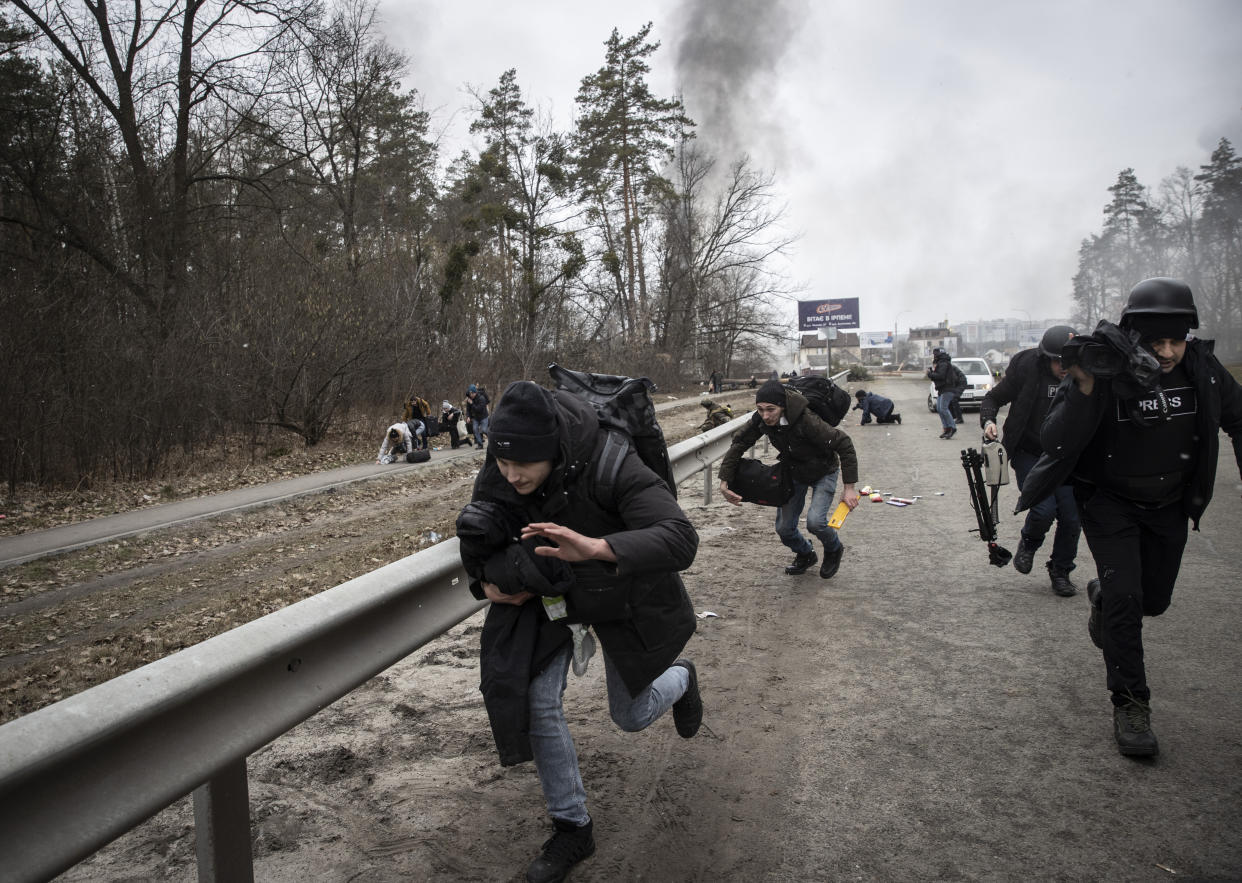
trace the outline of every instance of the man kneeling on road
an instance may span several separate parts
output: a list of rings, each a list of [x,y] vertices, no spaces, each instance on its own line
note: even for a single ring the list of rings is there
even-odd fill
[[[786,574],[803,574],[819,560],[812,543],[799,532],[798,524],[809,489],[812,495],[806,523],[809,531],[822,542],[825,552],[819,575],[825,579],[833,577],[838,571],[844,549],[835,529],[828,525],[829,513],[835,492],[839,468],[843,484],[842,500],[852,509],[858,504],[859,496],[855,488],[858,475],[858,464],[853,442],[847,434],[823,421],[810,407],[805,397],[776,380],[768,380],[756,392],[756,412],[749,423],[736,434],[719,470],[721,493],[728,502],[740,506],[742,498],[728,488],[743,454],[765,434],[780,453],[778,458],[793,473],[794,491],[792,498],[777,510],[775,529],[782,542],[796,553],[794,561],[784,569]]]
[[[892,400],[873,392],[869,393],[864,390],[860,389],[855,392],[856,404],[853,409],[863,411],[858,425],[866,425],[872,422],[873,414],[877,424],[888,424],[892,423],[901,424],[901,414],[895,412]]]
[[[491,416],[485,463],[475,482],[473,497],[456,522],[462,557],[474,597],[491,601],[481,635],[481,688],[502,764],[534,760],[555,833],[528,869],[525,879],[538,883],[563,880],[573,865],[594,853],[593,828],[577,756],[562,704],[571,660],[576,674],[584,674],[594,641],[582,625],[589,624],[601,643],[611,719],[625,732],[642,731],[671,709],[678,735],[693,738],[701,723],[703,710],[695,664],[678,656],[697,627],[693,607],[678,572],[694,562],[699,536],[667,486],[629,446],[610,480],[598,468],[608,440],[591,404],[569,392],[551,392],[527,380],[510,384]]]

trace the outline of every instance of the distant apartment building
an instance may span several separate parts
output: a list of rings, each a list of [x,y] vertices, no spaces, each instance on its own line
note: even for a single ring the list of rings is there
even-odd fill
[[[914,356],[925,361],[929,360],[933,349],[939,348],[957,356],[959,348],[959,337],[956,331],[946,321],[931,327],[913,327],[909,330],[908,341],[912,348]]]
[[[1007,319],[981,319],[957,323],[954,327],[963,345],[977,352],[983,345],[1008,343],[1015,344],[1020,349],[1036,345],[1046,329],[1055,325],[1069,324],[1068,320],[1057,318],[1041,320]]]

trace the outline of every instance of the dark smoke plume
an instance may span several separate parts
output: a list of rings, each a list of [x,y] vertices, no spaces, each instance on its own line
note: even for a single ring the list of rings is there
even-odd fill
[[[801,22],[805,21],[806,0],[689,0],[679,8],[675,21],[680,38],[676,48],[677,80],[689,115],[696,121],[700,145],[727,164],[743,153],[752,153],[759,144],[772,159],[780,157],[778,122],[768,110],[780,78],[780,63]]]

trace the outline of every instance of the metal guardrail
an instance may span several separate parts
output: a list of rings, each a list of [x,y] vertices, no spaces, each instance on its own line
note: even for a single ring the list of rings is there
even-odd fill
[[[456,537],[436,545],[66,699],[0,726],[0,877],[5,881],[43,881],[57,875],[192,791],[200,881],[252,881],[246,757],[484,607],[468,593]],[[727,451],[733,433],[748,415],[670,447],[670,459],[678,485],[701,470],[705,475],[705,493],[710,500],[711,464]]]

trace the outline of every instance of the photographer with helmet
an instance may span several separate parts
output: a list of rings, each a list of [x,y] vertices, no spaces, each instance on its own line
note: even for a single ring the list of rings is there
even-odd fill
[[[1010,407],[1004,424],[1001,442],[1015,471],[1019,488],[1023,488],[1028,474],[1043,452],[1040,442],[1040,429],[1061,381],[1067,373],[1061,362],[1062,346],[1076,334],[1072,327],[1061,325],[1046,329],[1038,347],[1017,353],[1012,359],[1003,379],[986,394],[980,405],[980,421],[985,439],[994,442],[998,437],[996,418],[1000,407],[1009,403]],[[1014,568],[1025,575],[1031,573],[1034,557],[1055,519],[1056,525],[1051,555],[1046,565],[1053,591],[1061,597],[1076,595],[1076,588],[1069,578],[1077,552],[1080,524],[1072,487],[1067,483],[1059,486],[1031,506],[1021,532],[1021,538],[1013,559]]]
[[[1088,582],[1089,635],[1103,654],[1114,713],[1114,733],[1121,755],[1154,756],[1159,746],[1152,728],[1142,640],[1143,616],[1158,616],[1168,608],[1187,537],[1187,518],[1196,529],[1213,493],[1221,428],[1231,435],[1236,463],[1242,472],[1242,388],[1213,355],[1213,342],[1186,338],[1200,324],[1190,288],[1183,282],[1168,278],[1151,278],[1132,288],[1118,327],[1102,321],[1090,339],[1077,338],[1062,348],[1062,360],[1073,379],[1059,388],[1040,435],[1045,454],[1029,474],[1018,505],[1021,512],[1071,476],[1081,522],[1099,577]]]

